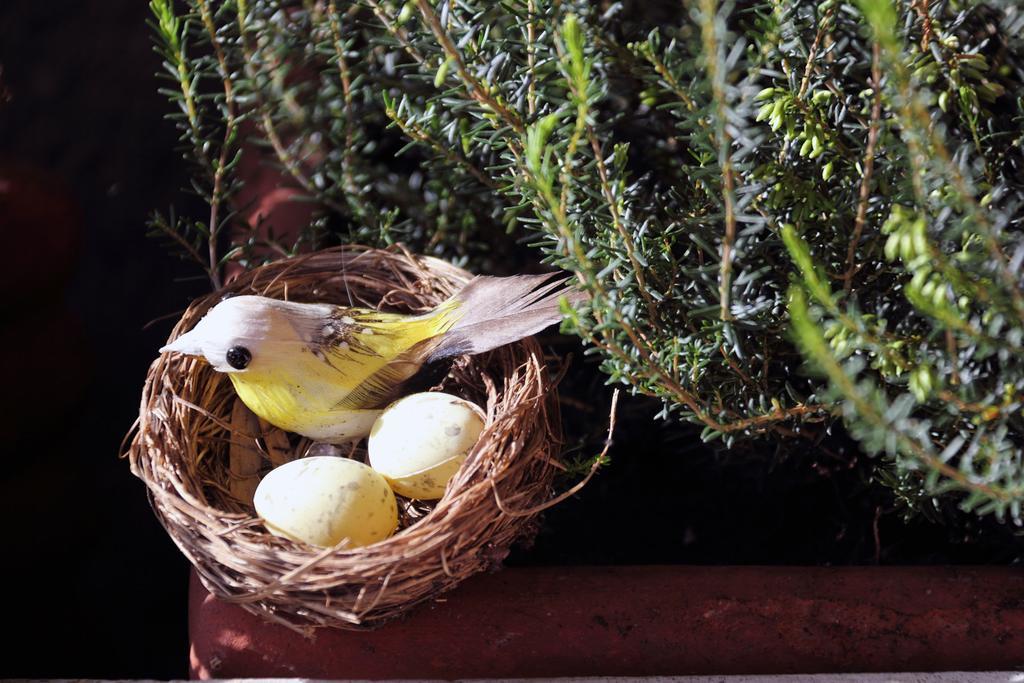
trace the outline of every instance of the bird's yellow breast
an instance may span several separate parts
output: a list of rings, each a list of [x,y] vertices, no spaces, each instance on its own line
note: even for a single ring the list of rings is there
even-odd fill
[[[309,425],[321,422],[326,414],[347,396],[354,386],[352,380],[308,352],[304,352],[286,362],[278,362],[267,368],[257,372],[229,374],[239,398],[255,413],[269,422],[283,429],[299,433],[307,433]]]

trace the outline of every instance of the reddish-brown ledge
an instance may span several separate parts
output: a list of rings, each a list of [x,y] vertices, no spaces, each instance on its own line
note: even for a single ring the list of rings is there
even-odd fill
[[[415,608],[408,617],[370,632],[322,630],[311,640],[211,597],[193,576],[190,613],[192,675],[199,678],[300,677],[323,679],[426,679],[701,674],[986,670],[1024,668],[1024,571],[1015,568],[887,567],[840,568],[639,566],[635,567],[553,567],[508,569],[496,574],[475,577],[437,601]]]

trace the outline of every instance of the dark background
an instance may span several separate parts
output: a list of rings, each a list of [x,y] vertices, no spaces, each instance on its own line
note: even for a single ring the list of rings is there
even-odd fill
[[[177,313],[208,286],[193,268],[174,259],[145,234],[148,213],[174,205],[181,213],[202,211],[182,188],[188,180],[154,75],[158,66],[145,22],[148,10],[143,0],[86,3],[3,0],[0,9],[0,225],[6,251],[0,258],[3,321],[0,336],[4,386],[0,417],[5,452],[0,485],[5,610],[12,635],[6,637],[0,677],[180,678],[187,676],[186,563],[150,512],[143,485],[119,456],[121,440],[136,418],[142,380]],[[730,454],[718,454],[697,443],[693,431],[650,421],[657,406],[624,397],[611,463],[581,495],[550,512],[533,548],[516,550],[509,563],[754,563],[771,564],[1008,562],[1018,553],[1006,528],[993,526],[943,527],[919,519],[905,525],[890,493],[867,484],[870,467],[841,437],[821,448],[806,447],[781,455],[764,443]],[[553,350],[578,356],[563,388],[566,422],[581,457],[598,451],[610,394],[593,368],[563,343]]]
[[[187,677],[186,593],[188,565],[154,519],[141,482],[130,475],[127,461],[118,457],[120,443],[137,414],[141,381],[171,322],[143,329],[148,320],[182,309],[205,283],[176,281],[195,272],[167,255],[144,233],[147,213],[173,203],[187,208],[184,173],[172,126],[162,120],[167,104],[156,92],[154,74],[159,65],[150,45],[145,1],[79,2],[4,1],[0,3],[0,63],[9,101],[0,105],[0,174],[12,187],[0,197],[0,228],[6,252],[0,258],[4,288],[2,341],[4,454],[0,501],[3,523],[4,602],[9,626],[0,676]]]

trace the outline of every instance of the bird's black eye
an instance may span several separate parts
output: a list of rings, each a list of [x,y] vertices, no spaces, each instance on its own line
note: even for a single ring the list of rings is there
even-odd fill
[[[233,368],[239,370],[245,369],[250,363],[252,356],[250,351],[246,348],[242,346],[234,346],[227,351],[226,358],[228,364]]]

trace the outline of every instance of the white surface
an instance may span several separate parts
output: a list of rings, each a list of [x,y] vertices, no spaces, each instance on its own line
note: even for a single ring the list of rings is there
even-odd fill
[[[1024,672],[942,672],[938,673],[807,674],[787,675],[643,677],[538,678],[528,679],[458,679],[456,683],[775,683],[1006,683],[1024,683]],[[296,678],[213,679],[212,683],[388,683],[379,681],[340,680],[336,681]],[[98,683],[104,679],[0,679],[0,680],[55,683]],[[401,683],[442,683],[441,681],[429,679],[406,679]],[[133,683],[163,683],[156,681],[136,681]],[[191,683],[171,681],[166,683]]]

